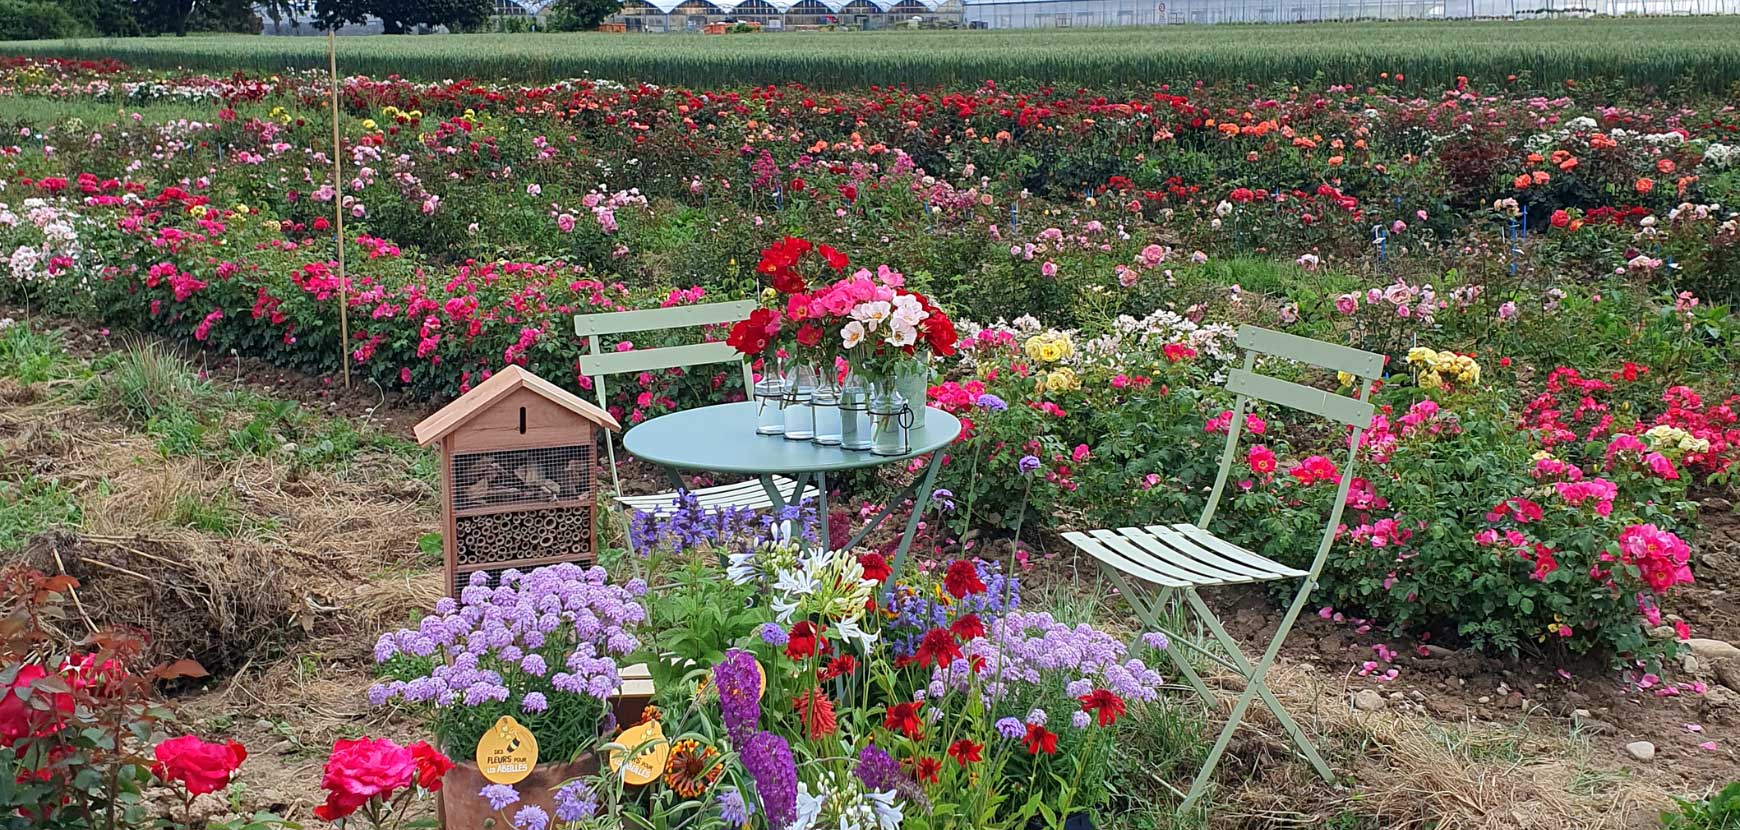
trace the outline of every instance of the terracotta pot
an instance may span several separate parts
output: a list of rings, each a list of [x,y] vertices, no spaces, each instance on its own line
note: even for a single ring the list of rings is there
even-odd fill
[[[505,830],[513,813],[528,805],[537,805],[553,816],[555,791],[564,783],[577,777],[595,774],[599,768],[597,756],[588,754],[571,763],[557,764],[539,764],[527,778],[514,785],[521,795],[520,801],[506,810],[507,816],[502,816],[491,810],[487,801],[478,795],[488,783],[474,762],[460,762],[445,778],[439,796],[439,813],[442,825],[447,830]]]

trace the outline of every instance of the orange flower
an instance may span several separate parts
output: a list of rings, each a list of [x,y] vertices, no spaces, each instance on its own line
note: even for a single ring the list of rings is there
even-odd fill
[[[1328,158],[1327,161],[1330,166],[1339,166],[1344,162],[1344,157],[1340,155],[1336,155]]]
[[[1634,188],[1639,195],[1647,195],[1653,191],[1654,183],[1650,178],[1644,177],[1640,177],[1634,184]]]
[[[1532,175],[1533,183],[1536,185],[1546,185],[1551,179],[1550,174],[1543,171],[1535,171]]]
[[[837,730],[837,719],[832,701],[818,689],[811,689],[806,693],[794,699],[794,709],[806,727],[811,740],[834,734]]]
[[[1513,182],[1514,187],[1519,190],[1527,189],[1531,183],[1531,179],[1529,175],[1525,173],[1517,176]]]
[[[1662,174],[1672,174],[1676,168],[1675,164],[1671,159],[1663,158],[1658,160],[1656,166],[1658,171]]]
[[[724,765],[713,762],[718,750],[708,746],[702,746],[697,740],[686,739],[673,742],[663,778],[665,785],[686,799],[696,798],[713,784],[724,773]]]
[[[1544,157],[1539,152],[1530,152],[1527,157],[1527,161],[1532,164],[1537,164],[1544,161]],[[1565,152],[1561,150],[1556,152],[1555,154]]]
[[[1565,159],[1558,164],[1559,169],[1564,172],[1568,172],[1576,168],[1579,164],[1579,161],[1576,157],[1572,156]]]

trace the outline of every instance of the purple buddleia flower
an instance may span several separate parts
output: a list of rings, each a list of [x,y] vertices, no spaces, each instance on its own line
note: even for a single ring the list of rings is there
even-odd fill
[[[760,672],[752,654],[740,649],[733,649],[713,668],[713,677],[720,699],[722,720],[734,743],[742,743],[750,733],[754,732],[760,717]]]
[[[759,732],[749,739],[740,751],[741,761],[755,783],[762,810],[772,828],[786,827],[796,819],[797,778],[794,759],[789,744],[782,738],[771,733]]]

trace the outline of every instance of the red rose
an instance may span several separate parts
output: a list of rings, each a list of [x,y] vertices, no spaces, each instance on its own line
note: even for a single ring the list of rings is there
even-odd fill
[[[811,324],[805,324],[798,329],[795,336],[800,344],[807,347],[817,346],[822,341],[823,333],[821,327]]]
[[[72,695],[62,692],[50,693],[47,688],[34,688],[49,674],[41,664],[27,663],[20,667],[9,686],[0,691],[0,746],[11,746],[24,737],[31,736],[41,737],[53,734],[61,729],[64,716],[71,714],[75,708]],[[28,701],[16,692],[20,689],[28,689]]]
[[[432,793],[441,790],[444,776],[455,767],[455,763],[428,743],[419,741],[409,747],[416,764],[416,778],[417,786]]]
[[[854,185],[848,184],[838,186],[839,191],[844,200],[849,204],[854,203],[858,193],[857,189]]]
[[[828,245],[820,245],[817,250],[823,257],[829,267],[837,271],[843,270],[849,266],[849,260],[847,256]]]
[[[328,791],[326,802],[313,810],[315,816],[325,821],[335,822],[352,814],[375,798],[386,800],[395,792],[411,784],[418,773],[418,764],[411,751],[387,739],[365,738],[353,740],[340,740],[335,743],[324,770],[321,786]]]
[[[229,785],[232,775],[247,757],[245,746],[233,741],[222,744],[207,742],[191,734],[161,741],[153,750],[156,761],[152,768],[152,773],[165,782],[179,782],[194,796],[220,791]]]
[[[772,274],[771,286],[777,291],[783,294],[795,294],[803,292],[808,287],[802,276],[791,270],[782,268]]]
[[[973,562],[966,560],[957,560],[950,564],[945,575],[944,586],[948,593],[958,600],[974,594],[984,593],[988,588],[981,579]]]

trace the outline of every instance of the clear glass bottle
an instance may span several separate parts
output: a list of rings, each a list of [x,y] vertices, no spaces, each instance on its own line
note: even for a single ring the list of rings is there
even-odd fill
[[[816,386],[816,370],[811,364],[795,362],[788,367],[786,374],[784,406],[784,437],[789,440],[811,440],[815,433],[815,419],[812,399]]]
[[[857,374],[849,372],[841,385],[839,406],[842,424],[841,435],[841,446],[846,450],[864,451],[872,448],[872,430],[869,412],[870,389]]]
[[[815,444],[825,446],[839,446],[842,442],[843,426],[841,404],[841,389],[837,372],[830,361],[822,365],[815,390],[812,395],[812,407],[814,414],[815,431],[812,439]]]
[[[767,360],[767,369],[760,380],[755,383],[753,391],[753,401],[756,405],[757,419],[756,433],[760,435],[782,435],[785,429],[784,411],[785,383],[776,358]]]
[[[907,454],[910,450],[908,431],[911,424],[912,412],[905,398],[891,382],[877,384],[872,393],[869,404],[869,416],[872,427],[872,453],[885,456],[898,456]]]

